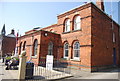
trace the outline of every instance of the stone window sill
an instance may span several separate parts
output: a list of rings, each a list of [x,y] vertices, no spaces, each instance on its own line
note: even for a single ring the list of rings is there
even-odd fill
[[[79,30],[73,30],[72,32],[82,31],[82,29],[77,29]]]
[[[82,31],[82,29],[77,29],[79,30],[73,30],[68,32],[64,32],[61,34],[66,34],[79,31]]]
[[[37,58],[36,54],[35,56],[32,56],[32,59],[37,59]]]
[[[61,33],[63,34],[66,34],[72,32],[70,31],[66,32]]]
[[[68,58],[61,58],[61,60],[68,60]]]
[[[82,61],[79,59],[69,59],[72,61]]]

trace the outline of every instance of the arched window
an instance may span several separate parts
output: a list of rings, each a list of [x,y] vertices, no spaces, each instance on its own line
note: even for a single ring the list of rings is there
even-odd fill
[[[73,59],[79,60],[80,58],[79,59],[80,55],[80,45],[78,41],[76,41],[73,45]]]
[[[26,40],[23,45],[23,50],[25,50],[26,46]]]
[[[53,43],[51,41],[48,45],[48,55],[53,55]]]
[[[70,44],[66,43],[64,45],[64,58],[68,58],[69,49],[69,45]]]
[[[81,24],[80,16],[76,16],[74,20],[74,30],[78,30],[82,27],[80,26]]]
[[[33,56],[36,56],[37,54],[38,46],[38,42],[37,38],[34,42],[33,49]]]
[[[71,31],[70,30],[70,19],[67,19],[65,22],[65,32]]]
[[[21,54],[22,48],[22,42],[20,43],[19,54]]]

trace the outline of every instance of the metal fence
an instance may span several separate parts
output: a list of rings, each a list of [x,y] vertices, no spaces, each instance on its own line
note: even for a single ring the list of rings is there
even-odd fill
[[[68,63],[58,61],[54,61],[53,66],[53,70],[50,70],[46,68],[46,63],[45,62],[41,62],[39,66],[34,65],[36,66],[34,66],[33,74],[33,78],[31,79],[26,79],[29,80],[49,80],[58,79],[71,76],[71,68],[67,66],[70,64]]]

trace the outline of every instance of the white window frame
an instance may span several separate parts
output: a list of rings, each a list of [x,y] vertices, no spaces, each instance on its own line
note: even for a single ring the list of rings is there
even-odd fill
[[[81,20],[80,16],[76,16],[74,19],[74,30],[80,30],[81,28]]]
[[[80,48],[80,44],[77,40],[75,43],[74,41],[73,48],[73,59],[76,60],[80,60]],[[78,57],[75,57],[75,51],[78,51],[78,55],[79,55]],[[79,44],[78,49],[75,48],[75,44],[79,43],[77,44]]]
[[[70,30],[70,19],[67,19],[65,22],[65,32],[69,32]]]
[[[37,56],[38,46],[38,40],[35,40],[34,42],[34,46],[33,50],[34,48],[34,52],[33,56]]]
[[[68,58],[69,54],[69,45],[70,44],[66,43],[64,45],[64,58]],[[66,51],[68,51],[68,56],[66,56]],[[66,46],[67,44],[68,48],[66,50]]]
[[[48,55],[53,55],[53,43],[51,41],[48,45]]]

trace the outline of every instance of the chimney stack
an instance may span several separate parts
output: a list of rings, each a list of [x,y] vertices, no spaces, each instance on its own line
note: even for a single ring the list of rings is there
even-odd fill
[[[104,4],[103,0],[97,0],[96,3],[96,4],[100,9],[104,11]]]
[[[14,36],[15,33],[13,28],[11,31],[11,35],[12,33]]]

